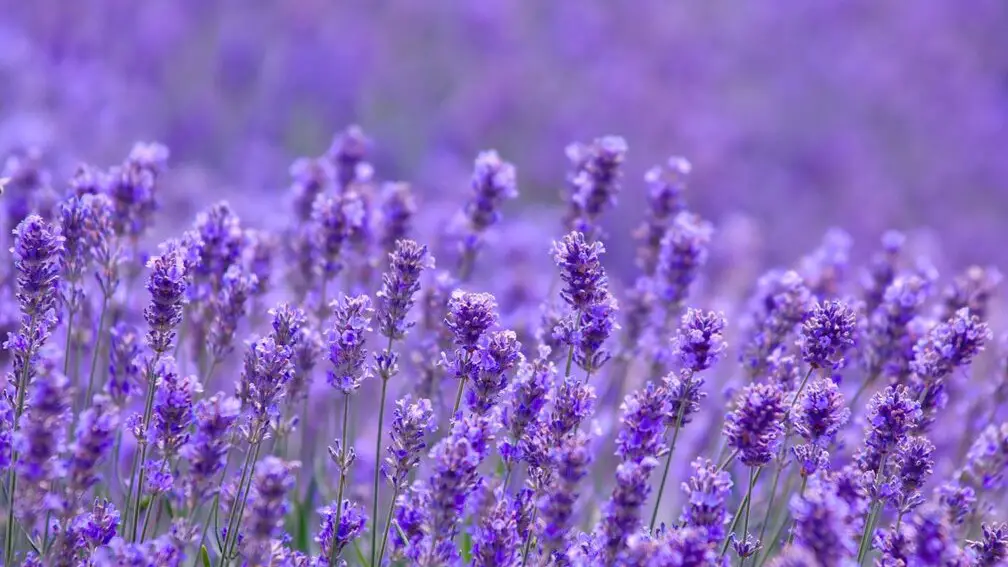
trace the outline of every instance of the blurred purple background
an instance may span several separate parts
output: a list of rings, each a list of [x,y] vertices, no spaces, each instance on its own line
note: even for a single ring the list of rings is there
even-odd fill
[[[172,167],[163,198],[186,219],[209,202],[243,192],[257,197],[235,203],[250,225],[270,222],[264,214],[284,198],[288,166],[295,156],[321,154],[336,131],[358,122],[375,142],[375,163],[379,178],[412,180],[427,194],[462,195],[475,153],[491,146],[518,166],[524,207],[557,203],[567,162],[562,152],[566,143],[611,133],[624,135],[631,146],[621,206],[611,220],[617,251],[631,246],[628,234],[642,208],[633,204],[644,195],[643,171],[674,153],[687,156],[694,164],[689,199],[692,207],[737,234],[767,262],[787,262],[815,246],[828,226],[843,226],[855,235],[859,249],[873,248],[884,228],[933,229],[956,264],[1005,260],[1008,198],[1008,4],[1002,0],[903,2],[848,1],[748,3],[726,0],[696,2],[587,0],[537,3],[308,0],[196,0],[2,1],[0,30],[0,149],[39,144],[61,183],[80,159],[107,165],[122,160],[134,140],[162,140],[172,149]]]

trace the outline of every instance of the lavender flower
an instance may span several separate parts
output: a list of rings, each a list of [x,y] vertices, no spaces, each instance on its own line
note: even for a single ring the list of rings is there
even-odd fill
[[[120,280],[120,267],[125,258],[117,237],[114,232],[113,207],[109,198],[102,193],[90,198],[91,212],[87,219],[87,225],[88,237],[91,241],[90,253],[96,268],[95,275],[104,296],[111,296],[118,287]]]
[[[42,511],[51,510],[55,504],[48,494],[53,488],[52,483],[63,477],[65,472],[64,464],[59,457],[64,449],[66,428],[70,415],[69,380],[55,369],[47,368],[34,378],[28,394],[27,408],[21,421],[19,430],[15,433],[14,444],[18,457],[15,466],[21,481],[19,487],[23,492],[24,499],[18,498],[24,516],[32,517]]]
[[[454,337],[454,344],[470,353],[476,350],[480,338],[488,330],[496,324],[498,319],[495,311],[497,306],[495,298],[491,295],[486,293],[474,293],[457,291],[452,293],[448,306],[449,310],[444,320],[445,325]]]
[[[548,419],[549,429],[554,439],[562,439],[577,429],[595,410],[596,393],[593,387],[576,378],[570,377],[564,377],[557,386],[553,402],[553,407]]]
[[[802,326],[798,344],[804,361],[817,368],[835,369],[844,367],[845,353],[855,344],[854,335],[856,328],[855,311],[845,303],[838,300],[828,300],[813,306]]]
[[[723,335],[726,324],[724,313],[710,311],[706,312],[689,308],[683,316],[681,325],[672,341],[674,349],[682,368],[691,373],[699,372],[707,369],[714,365],[727,348]]]
[[[767,366],[767,361],[772,354],[788,343],[798,326],[803,322],[812,300],[811,294],[802,278],[794,271],[781,272],[773,271],[761,277],[757,283],[758,291],[752,300],[750,327],[747,332],[748,337],[739,358],[752,376],[762,376]]]
[[[320,545],[321,551],[319,559],[321,565],[329,565],[329,557],[339,558],[345,548],[363,533],[367,520],[364,510],[358,505],[345,499],[342,504],[342,510],[336,510],[337,503],[319,510],[322,521],[320,530],[315,540]],[[339,519],[339,525],[335,526],[337,515]]]
[[[791,451],[794,457],[795,462],[799,467],[799,474],[804,478],[810,477],[820,471],[824,471],[829,469],[829,452],[824,449],[820,446],[813,443],[806,443],[804,444],[797,444],[791,447]]]
[[[286,388],[293,374],[289,349],[276,344],[272,337],[266,337],[258,340],[248,346],[244,360],[243,370],[238,388],[238,397],[250,420],[250,428],[245,432],[250,441],[259,440],[265,432],[264,427],[279,414],[278,405],[285,394]]]
[[[409,328],[413,326],[413,322],[407,322],[406,317],[414,302],[414,297],[421,287],[419,282],[422,270],[434,268],[434,260],[428,253],[426,247],[418,244],[412,240],[397,240],[389,257],[389,269],[383,276],[382,290],[377,293],[377,313],[379,333],[392,340],[404,339]]]
[[[210,355],[215,362],[222,360],[233,350],[233,342],[239,323],[247,314],[250,297],[255,294],[258,284],[258,280],[255,275],[246,272],[236,264],[229,267],[221,279],[220,288],[211,300],[213,318],[210,325],[208,339]]]
[[[657,285],[656,293],[662,302],[669,306],[668,311],[673,313],[688,296],[691,287],[708,258],[708,247],[713,231],[711,224],[692,213],[682,211],[675,218],[662,240],[655,274]]]
[[[395,402],[390,435],[391,442],[386,451],[387,455],[382,466],[382,473],[392,486],[398,491],[405,489],[407,484],[407,477],[411,470],[418,466],[422,450],[427,447],[424,435],[436,429],[433,410],[430,400],[420,398],[414,402],[407,396]]]
[[[922,436],[905,438],[900,444],[895,455],[894,469],[898,482],[898,489],[895,493],[896,506],[900,511],[905,513],[919,505],[923,500],[920,491],[933,472],[935,446],[926,438]]]
[[[115,214],[116,234],[136,238],[147,230],[158,207],[156,196],[156,183],[158,174],[164,169],[168,154],[167,148],[157,143],[136,145],[128,158],[119,166],[112,168],[109,172],[106,191],[114,204]]]
[[[665,166],[655,166],[647,171],[644,178],[648,186],[648,205],[644,221],[634,234],[640,242],[637,252],[637,264],[647,277],[654,275],[662,240],[674,216],[686,208],[682,194],[685,188],[687,178],[692,168],[690,162],[683,157],[673,156],[668,159]]]
[[[76,438],[70,449],[70,457],[66,466],[67,472],[67,489],[71,496],[70,501],[74,501],[86,491],[97,484],[101,477],[98,471],[98,464],[107,454],[112,447],[114,436],[119,424],[119,413],[117,408],[111,404],[109,399],[101,396],[96,396],[92,405],[82,412],[76,430]]]
[[[560,278],[565,284],[560,294],[566,303],[577,312],[585,312],[591,306],[599,303],[608,296],[608,280],[600,258],[606,249],[600,241],[588,242],[583,233],[577,231],[566,234],[562,240],[553,243],[552,254],[560,272]]]
[[[618,328],[615,322],[617,307],[616,300],[606,293],[600,298],[598,303],[590,306],[579,316],[580,320],[576,330],[572,330],[575,345],[573,361],[589,375],[599,370],[612,356],[603,346],[614,330]]]
[[[413,223],[417,210],[417,206],[412,187],[408,182],[389,182],[382,185],[379,213],[380,233],[379,241],[384,251],[391,253],[397,241],[406,239],[411,235]]]
[[[473,536],[472,565],[476,567],[517,566],[520,558],[522,537],[518,530],[518,510],[514,501],[506,495],[501,487],[494,492],[494,503],[491,509],[487,512]]]
[[[765,384],[750,384],[737,396],[733,409],[726,418],[723,433],[727,440],[728,446],[737,451],[743,464],[752,467],[759,467],[769,463],[784,431],[783,419],[785,412],[783,405],[783,394],[778,388]]]
[[[173,357],[161,359],[155,372],[158,378],[153,407],[153,432],[157,443],[165,458],[173,457],[182,446],[188,442],[190,434],[189,430],[194,418],[193,410],[194,398],[202,392],[202,386],[195,376],[180,377]]]
[[[961,274],[957,275],[948,287],[944,290],[940,317],[944,319],[952,319],[958,311],[965,308],[981,319],[986,319],[990,300],[1003,279],[1002,275],[996,267],[983,267],[974,265],[969,267]]]
[[[284,517],[289,509],[287,494],[296,484],[293,473],[299,467],[299,463],[289,463],[272,456],[267,456],[256,464],[254,476],[252,480],[244,544],[246,549],[245,554],[249,560],[263,562],[263,557],[267,556],[272,540],[280,535]]]
[[[987,325],[976,316],[971,314],[967,307],[958,311],[947,321],[936,326],[914,346],[914,358],[910,368],[929,385],[950,375],[955,369],[968,365],[976,355],[984,349],[985,342],[991,340],[992,335]]]
[[[956,481],[949,481],[936,488],[937,504],[945,513],[950,524],[955,528],[962,526],[970,514],[974,511],[976,503],[976,493],[971,487],[963,486]]]
[[[9,250],[13,256],[17,279],[17,298],[23,314],[36,320],[42,318],[55,309],[59,282],[59,258],[63,248],[63,238],[53,226],[37,215],[29,215],[17,225],[14,231],[14,246]]]
[[[72,196],[61,203],[59,212],[60,222],[60,234],[63,239],[63,247],[60,254],[60,268],[66,288],[63,293],[63,300],[67,307],[68,311],[74,312],[78,309],[83,293],[80,282],[91,256],[91,245],[89,232],[90,218],[92,209],[89,203],[90,197],[82,198]]]
[[[699,389],[704,385],[704,380],[697,374],[687,372],[679,374],[674,372],[665,376],[663,380],[669,403],[667,418],[667,426],[675,427],[677,419],[680,426],[690,423],[693,415],[699,411],[701,401],[708,395]]]
[[[912,355],[912,337],[909,326],[929,296],[931,287],[930,281],[917,275],[897,278],[886,288],[880,304],[871,314],[867,324],[863,357],[869,378],[883,374],[899,379],[904,378]]]
[[[853,533],[846,519],[850,512],[847,503],[837,495],[835,487],[813,479],[802,495],[796,495],[791,499],[790,508],[795,520],[794,536],[797,543],[812,552],[819,564],[825,567],[836,567],[846,564],[855,554]]]
[[[727,501],[730,495],[733,484],[729,474],[721,470],[709,459],[697,458],[691,465],[694,471],[688,482],[681,485],[687,496],[680,519],[682,525],[702,530],[705,539],[712,546],[725,539],[725,528],[728,518]]]
[[[522,361],[520,351],[521,345],[513,331],[506,330],[492,332],[484,336],[476,354],[475,371],[472,375],[471,387],[467,392],[467,402],[474,413],[487,414],[497,403],[500,395],[508,385],[508,373]]]
[[[466,227],[466,233],[461,246],[463,264],[460,270],[463,279],[467,278],[476,250],[479,246],[484,232],[499,221],[501,207],[505,201],[518,197],[515,168],[512,164],[502,160],[496,151],[490,150],[481,153],[477,156],[471,181],[472,198],[467,204],[464,212]]]
[[[139,359],[141,347],[137,330],[124,322],[119,321],[110,329],[109,366],[108,370],[109,380],[105,388],[107,393],[118,406],[123,407],[133,394],[140,379],[140,368]]]
[[[979,490],[988,490],[1003,487],[1005,474],[1008,469],[1008,423],[1003,423],[999,425],[989,424],[979,435],[968,450],[964,467],[957,474],[963,482]]]
[[[851,413],[844,402],[843,396],[836,385],[830,378],[816,379],[805,389],[796,407],[793,417],[795,431],[808,442],[824,445],[832,441],[849,419]]]
[[[239,264],[241,255],[245,244],[245,235],[241,226],[241,221],[227,202],[223,201],[215,204],[198,214],[193,227],[201,245],[198,249],[198,266],[194,273],[199,290],[193,290],[201,297],[217,292],[221,289],[224,278],[230,268]]]
[[[331,279],[343,269],[343,247],[353,233],[363,225],[365,213],[364,204],[357,192],[348,192],[338,195],[320,194],[313,203],[311,231],[312,250],[324,281]]]
[[[1008,561],[1008,523],[984,524],[982,528],[982,540],[969,542],[969,546],[975,555],[974,565],[978,567],[995,567]]]
[[[113,504],[107,500],[95,500],[92,510],[83,517],[80,528],[81,534],[88,548],[92,550],[100,546],[106,545],[115,537],[120,520],[120,514]]]
[[[228,452],[232,445],[231,435],[232,429],[240,414],[240,402],[236,399],[219,393],[200,401],[195,408],[195,432],[180,452],[180,456],[189,463],[188,475],[186,487],[189,498],[194,502],[202,501],[216,492],[218,484],[218,476],[224,469]]]
[[[365,334],[371,330],[369,325],[373,313],[370,298],[365,295],[350,297],[345,295],[334,308],[334,318],[333,325],[328,332],[329,358],[332,368],[326,373],[329,385],[346,395],[354,393],[369,374],[366,362]]]
[[[151,295],[151,302],[144,310],[144,315],[149,327],[146,339],[147,344],[158,356],[168,352],[172,347],[175,336],[175,328],[181,323],[187,283],[187,272],[182,254],[179,249],[172,249],[161,255],[150,259],[146,265],[151,271],[147,284],[147,288]]]
[[[919,405],[910,395],[905,386],[891,386],[874,395],[868,406],[868,416],[865,431],[865,446],[858,454],[859,463],[863,471],[877,471],[882,464],[882,459],[896,450],[898,446],[916,425],[922,414]]]
[[[575,506],[579,496],[578,485],[585,476],[593,458],[588,447],[589,439],[587,435],[579,431],[560,441],[558,446],[552,449],[550,456],[556,472],[555,477],[545,493],[540,498],[538,504],[539,514],[545,525],[542,535],[543,544],[547,557],[554,551],[564,549],[571,525]]]
[[[891,230],[884,233],[881,238],[882,249],[873,254],[862,278],[862,286],[864,290],[864,301],[867,312],[872,313],[882,302],[886,291],[896,278],[898,261],[906,240],[905,234],[897,231]]]
[[[533,363],[520,363],[517,376],[510,386],[510,395],[505,395],[504,399],[508,401],[503,410],[501,418],[502,423],[507,430],[510,438],[503,440],[498,448],[502,458],[508,467],[521,458],[520,440],[524,437],[527,429],[539,416],[547,402],[547,397],[556,375],[556,367],[549,359],[550,351],[549,347],[541,346],[539,352],[540,356]]]
[[[825,234],[819,247],[811,254],[801,259],[799,271],[812,293],[818,298],[830,298],[836,296],[845,278],[850,259],[850,252],[853,242],[852,237],[842,229],[831,228]]]
[[[371,167],[366,161],[371,142],[364,132],[362,128],[357,125],[350,125],[334,137],[330,146],[326,153],[326,156],[335,169],[338,186],[344,189],[354,182],[366,181],[370,176]]]
[[[668,399],[665,391],[650,381],[644,387],[627,396],[621,406],[621,427],[616,442],[616,454],[623,461],[640,461],[646,457],[656,458],[664,454],[667,449],[664,438],[668,412]]]
[[[626,141],[620,136],[605,136],[595,140],[590,144],[571,144],[566,149],[566,154],[572,165],[572,172],[569,176],[571,194],[568,200],[570,207],[565,220],[569,229],[596,234],[598,230],[598,219],[607,207],[614,206],[620,190],[621,167],[628,149]]]
[[[651,489],[649,480],[650,474],[659,463],[655,458],[649,456],[637,461],[625,461],[618,466],[616,472],[616,485],[610,498],[603,507],[603,516],[596,530],[602,544],[602,553],[605,564],[611,564],[626,547],[627,539],[639,529],[641,524],[640,514],[650,495]]]

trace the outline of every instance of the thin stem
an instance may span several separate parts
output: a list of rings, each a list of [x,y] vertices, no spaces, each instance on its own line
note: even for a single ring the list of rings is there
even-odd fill
[[[105,295],[103,300],[93,352],[89,372],[88,385],[84,399],[84,405],[86,406],[92,395],[94,387],[94,378],[98,360],[101,349],[102,338],[104,333],[104,328],[110,299],[110,295]]]
[[[522,554],[522,561],[521,566],[523,567],[526,565],[531,546],[532,541],[534,537],[532,533],[533,530],[530,528],[528,533],[525,536],[524,546]],[[538,512],[538,507],[533,510],[530,526],[535,526]]]
[[[749,491],[750,495],[746,502],[743,526],[742,538],[745,539],[748,535],[749,522],[752,498],[751,497],[751,493],[755,484],[756,478],[756,472],[759,470],[758,467],[753,467],[750,471]]]
[[[677,413],[673,435],[668,452],[655,504],[650,522],[650,530],[653,532],[656,522],[660,505],[663,495],[670,468],[672,458],[681,427],[686,404],[681,401]]]
[[[139,514],[146,472],[145,462],[149,445],[145,440],[137,439],[141,446],[139,459],[135,463],[134,470],[139,466],[139,473],[131,472],[131,494],[133,491],[132,486],[133,476],[135,473],[139,481],[136,484],[136,499],[133,503],[133,512],[129,541],[135,541],[139,518]],[[155,353],[154,359],[149,365],[146,372],[147,374],[148,390],[145,407],[142,431],[145,433],[149,427],[152,413],[156,382],[154,375],[155,369],[160,357],[160,353]]]
[[[762,541],[766,533],[766,529],[769,524],[771,513],[773,509],[781,475],[783,468],[783,461],[778,461],[775,471],[770,497],[767,505],[765,514],[760,531],[759,538]]]
[[[380,566],[383,559],[388,539],[388,536],[392,522],[395,504],[399,494],[399,489],[397,486],[393,493],[392,499],[389,505],[387,516],[380,547],[379,553],[377,557],[377,562],[372,559],[372,566]]]
[[[463,393],[467,379],[465,375],[459,378],[459,385],[457,391],[452,413],[452,419],[458,411],[460,406]]]
[[[73,331],[73,326],[75,314],[75,309],[68,309],[68,313],[66,333],[64,352],[64,359],[63,372],[64,376],[69,376],[70,355]]]
[[[861,564],[870,547],[870,543],[869,539],[874,527],[875,516],[877,513],[877,496],[873,496],[869,509],[861,539],[857,558],[858,564]],[[875,481],[876,488],[873,492],[877,495],[878,487],[881,483],[882,476],[886,463],[888,454],[883,454],[881,458]]]
[[[737,456],[740,450],[736,449],[730,453],[724,461],[718,467],[718,472],[725,470],[734,460]]]
[[[808,477],[803,476],[799,495],[803,497],[807,486]],[[787,542],[787,545],[790,545],[794,540],[795,531],[796,530],[792,529],[789,534]]]
[[[18,456],[15,444],[12,444],[7,491],[9,501],[5,540],[5,565],[11,565],[14,553],[15,497],[17,482],[17,464]],[[14,421],[12,429],[16,432],[19,427],[20,418],[24,410],[25,394],[31,367],[31,363],[34,353],[29,351],[29,356],[25,357],[24,366],[18,380]],[[31,317],[28,327],[29,331],[27,337],[29,341],[29,349],[34,350],[34,338],[36,327],[35,317]]]
[[[261,439],[258,439],[250,448],[246,458],[235,501],[232,505],[227,525],[224,544],[221,550],[220,567],[230,562],[230,549],[237,541],[237,533],[239,529],[250,489],[256,461],[261,445]]]
[[[334,524],[333,525],[333,536],[334,540],[330,545],[330,552],[329,565],[335,565],[335,561],[337,556],[336,550],[335,539],[340,529],[343,504],[343,497],[346,475],[346,465],[348,418],[350,407],[350,398],[349,394],[344,394],[340,455],[340,476],[337,493],[337,506]]]
[[[376,441],[375,462],[373,484],[372,527],[371,542],[371,564],[375,566],[375,559],[377,552],[377,543],[378,509],[380,485],[381,452],[384,411],[386,397],[388,378],[383,376],[382,378],[379,410],[378,419],[378,428],[376,436]],[[391,346],[391,337],[388,344]]]
[[[747,508],[752,495],[752,490],[757,478],[762,470],[762,468],[756,467],[755,469],[750,471],[750,481],[747,491],[734,516],[729,530],[729,534],[724,541],[720,554],[721,558],[725,555],[730,544],[731,539],[731,535],[737,527],[743,513]]]

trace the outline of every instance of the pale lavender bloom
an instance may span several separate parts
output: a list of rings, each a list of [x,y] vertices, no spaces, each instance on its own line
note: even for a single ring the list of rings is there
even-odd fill
[[[1008,524],[1003,523],[983,524],[982,529],[982,539],[978,541],[971,541],[967,543],[974,554],[976,567],[996,567],[1008,561]]]
[[[119,423],[119,410],[105,396],[96,396],[91,406],[82,412],[75,433],[75,439],[70,449],[70,456],[66,465],[67,473],[67,487],[71,502],[102,480],[97,466],[111,449]]]
[[[565,221],[568,229],[578,230],[600,237],[599,218],[605,210],[614,206],[621,189],[622,165],[629,147],[622,137],[610,135],[598,138],[589,144],[573,143],[566,148],[566,154],[571,163],[571,171],[568,176],[570,194],[567,200],[569,208]]]
[[[373,312],[369,296],[364,295],[351,297],[345,295],[334,307],[333,323],[328,332],[328,348],[331,367],[327,372],[327,380],[329,385],[346,395],[356,392],[364,380],[369,377],[370,372],[366,364],[367,353],[366,346],[366,333],[370,331],[370,323]]]
[[[153,409],[152,422],[154,439],[166,460],[174,456],[182,446],[188,442],[190,435],[190,427],[194,421],[193,406],[196,396],[202,393],[202,386],[194,375],[180,377],[174,358],[168,357],[159,361],[155,374],[157,378]]]
[[[558,446],[552,449],[550,456],[555,470],[555,477],[550,485],[538,501],[538,509],[545,526],[542,533],[543,544],[547,558],[552,551],[561,550],[565,547],[579,494],[578,485],[587,474],[592,460],[592,455],[588,446],[589,438],[585,433],[579,431],[560,441]]]
[[[999,270],[994,266],[984,267],[974,265],[966,269],[963,273],[956,276],[943,292],[941,311],[939,315],[942,319],[952,319],[958,311],[965,308],[981,319],[987,319],[990,300],[994,295],[1003,278]]]
[[[377,306],[378,331],[384,336],[394,340],[402,339],[414,324],[406,320],[408,313],[413,306],[416,293],[420,290],[420,277],[424,269],[434,268],[434,259],[428,254],[427,247],[407,239],[396,241],[389,255],[389,267],[382,279],[382,289],[376,294]]]
[[[885,290],[879,305],[870,315],[864,337],[865,344],[862,353],[866,370],[870,378],[883,374],[898,379],[904,378],[913,355],[913,337],[909,326],[928,298],[932,287],[930,281],[918,275],[911,275],[903,277],[897,277]]]
[[[709,255],[708,249],[714,228],[709,222],[690,212],[680,212],[674,219],[672,224],[661,241],[661,247],[655,274],[656,292],[661,301],[668,306],[668,311],[672,312],[685,301],[695,280],[706,263]]]
[[[842,394],[836,384],[830,378],[820,378],[809,384],[799,399],[792,417],[795,430],[802,438],[811,443],[826,445],[833,440],[850,418],[851,411],[846,405]]]
[[[433,410],[430,400],[420,398],[414,402],[408,395],[404,398],[396,401],[394,409],[390,435],[390,443],[386,450],[387,455],[382,465],[382,474],[397,491],[405,489],[410,471],[419,465],[421,453],[427,446],[425,439],[426,434],[436,429]]]
[[[850,260],[850,253],[853,243],[852,237],[844,230],[837,228],[831,228],[825,234],[819,247],[800,261],[799,272],[814,296],[822,299],[835,297],[839,294],[840,288],[846,278]]]
[[[279,405],[286,392],[286,388],[293,374],[289,349],[276,344],[272,337],[264,337],[247,346],[237,395],[249,420],[249,428],[245,433],[251,440],[260,439],[265,432],[265,428],[270,421],[276,418],[279,413]]]
[[[783,393],[775,386],[757,383],[747,386],[738,396],[734,404],[734,409],[726,417],[723,433],[727,440],[728,446],[737,451],[742,462],[751,467],[763,466],[770,462],[784,432],[783,418],[785,413]]]
[[[845,501],[837,495],[835,486],[812,478],[803,494],[793,496],[790,503],[790,509],[795,519],[794,537],[796,542],[812,552],[822,567],[839,567],[847,564],[855,553],[855,542],[850,525],[847,521],[850,511]]]
[[[868,416],[865,428],[865,446],[858,452],[857,459],[862,470],[876,472],[881,464],[882,458],[893,453],[899,445],[916,426],[922,415],[920,405],[911,396],[907,388],[903,386],[892,386],[875,394],[868,406]]]
[[[623,461],[640,461],[647,457],[656,458],[664,454],[667,449],[665,442],[666,421],[669,414],[669,401],[665,390],[649,381],[644,387],[626,396],[621,408],[621,427],[616,442],[616,455]]]
[[[654,274],[663,237],[667,231],[672,219],[686,208],[682,194],[685,189],[686,179],[692,168],[690,162],[682,157],[674,156],[669,158],[664,166],[655,166],[647,171],[644,178],[648,186],[648,206],[644,221],[633,234],[639,241],[636,263],[648,277]]]
[[[217,290],[210,300],[212,316],[207,339],[210,353],[215,362],[223,360],[233,349],[233,342],[238,326],[247,313],[251,296],[255,294],[259,282],[255,275],[247,272],[237,264],[233,264],[224,273]]]
[[[892,284],[896,277],[898,268],[897,264],[904,246],[906,239],[904,234],[893,229],[884,233],[881,238],[881,249],[873,254],[862,278],[863,297],[865,304],[866,311],[871,314],[882,302],[887,289]]]
[[[987,324],[983,322],[966,307],[958,311],[948,320],[935,326],[930,332],[914,346],[914,359],[909,367],[928,384],[932,384],[947,377],[956,369],[968,365],[984,348],[987,341],[991,340],[992,334]]]
[[[501,486],[493,493],[494,504],[481,520],[473,535],[472,562],[473,567],[517,567],[520,563],[522,541],[526,534],[518,532],[518,503],[509,498]]]
[[[66,430],[70,417],[69,380],[53,368],[44,368],[34,379],[28,391],[27,408],[20,422],[20,428],[14,433],[14,447],[17,453],[16,469],[19,477],[17,504],[22,515],[32,519],[42,512],[56,509],[60,504],[57,495],[50,492],[53,483],[65,475],[65,463],[60,458],[65,446]]]
[[[410,237],[413,230],[413,223],[417,210],[417,206],[412,187],[408,182],[387,182],[382,185],[379,208],[380,242],[382,249],[389,253],[393,251],[396,242]]]
[[[124,322],[119,321],[110,330],[109,364],[108,371],[109,380],[105,388],[109,396],[120,406],[124,406],[135,392],[141,377],[140,359],[141,349],[140,338],[136,329]]]
[[[246,513],[244,537],[242,544],[244,556],[252,562],[263,562],[268,553],[272,540],[279,537],[282,532],[283,520],[290,507],[286,494],[293,489],[296,483],[296,479],[293,473],[299,468],[299,462],[285,462],[273,456],[267,456],[256,464]]]
[[[751,300],[749,328],[747,330],[747,338],[740,355],[740,360],[749,371],[749,375],[756,377],[763,375],[767,367],[769,358],[792,340],[796,329],[804,320],[812,301],[811,293],[802,278],[794,271],[771,271],[760,278],[757,283],[757,292]]]
[[[641,527],[641,514],[643,507],[647,502],[651,491],[650,474],[658,464],[657,459],[649,456],[637,461],[625,461],[618,466],[616,472],[616,484],[608,501],[603,505],[602,518],[596,528],[596,532],[601,541],[603,558],[606,564],[611,564],[626,547],[627,539]]]
[[[733,484],[729,473],[720,470],[710,459],[699,457],[691,464],[694,471],[688,482],[682,483],[682,490],[687,494],[687,501],[684,505],[680,520],[683,525],[701,529],[708,544],[715,545],[725,538],[725,526],[728,520],[727,504]]]
[[[700,372],[711,367],[716,363],[727,348],[723,335],[726,325],[724,314],[720,312],[698,310],[689,308],[682,317],[681,325],[672,340],[673,347],[681,367],[691,373]]]
[[[1005,475],[1008,470],[1008,423],[1003,423],[999,425],[989,424],[979,435],[971,446],[967,454],[965,465],[958,473],[960,480],[979,490],[989,490],[1003,487]]]
[[[189,463],[187,485],[188,496],[195,502],[200,502],[216,493],[219,483],[219,476],[224,468],[228,452],[232,446],[232,429],[240,414],[240,402],[236,399],[218,393],[210,397],[199,401],[195,408],[195,433],[181,450],[180,455]]]
[[[501,417],[502,423],[509,433],[509,438],[502,441],[498,449],[506,465],[511,466],[521,458],[520,440],[524,437],[528,426],[538,419],[546,404],[548,395],[556,376],[556,366],[549,360],[550,348],[542,346],[539,352],[540,356],[533,362],[520,364],[516,379],[511,383],[510,394],[505,395],[505,402]]]

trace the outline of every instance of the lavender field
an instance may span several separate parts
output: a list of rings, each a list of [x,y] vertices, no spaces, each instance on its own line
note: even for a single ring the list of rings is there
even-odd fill
[[[1008,265],[1008,5],[994,0],[883,5],[867,1],[769,4],[640,2],[464,3],[285,1],[111,0],[0,2],[0,149],[2,153],[0,333],[4,388],[0,403],[0,528],[4,566],[739,566],[1008,566],[1008,325],[1000,266]]]

